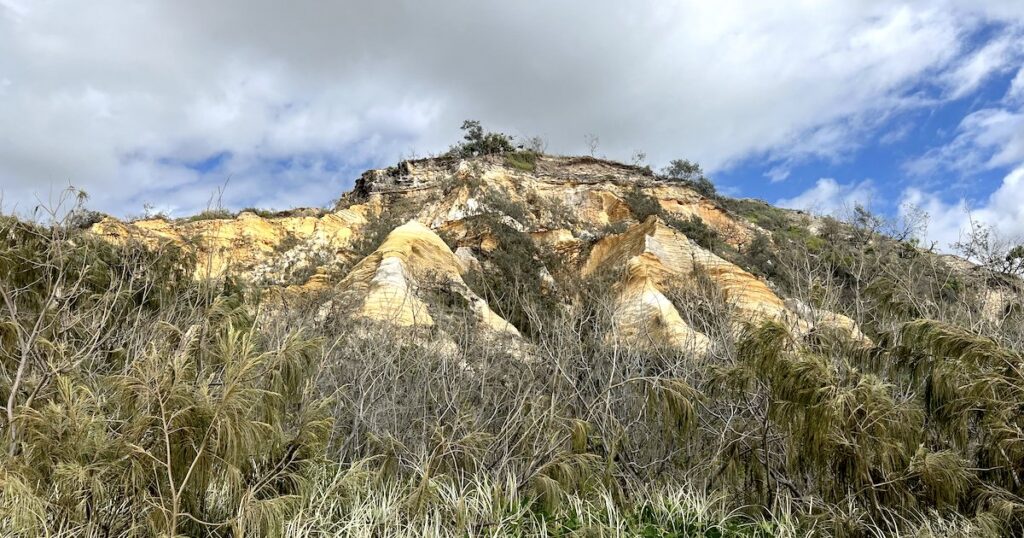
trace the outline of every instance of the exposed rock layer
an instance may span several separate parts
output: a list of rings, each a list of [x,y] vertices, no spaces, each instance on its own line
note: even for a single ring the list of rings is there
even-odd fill
[[[706,351],[711,340],[686,322],[688,313],[670,299],[677,290],[692,286],[697,278],[706,278],[720,291],[737,323],[771,318],[789,323],[797,332],[805,332],[819,322],[839,327],[860,338],[860,332],[849,318],[786,302],[759,278],[696,244],[656,215],[637,220],[653,211],[668,220],[697,218],[727,244],[742,248],[760,231],[756,225],[737,217],[682,183],[662,182],[644,169],[596,159],[544,156],[531,171],[508,165],[501,156],[466,160],[424,159],[365,173],[333,211],[307,210],[268,218],[246,211],[231,219],[185,220],[151,219],[125,223],[108,217],[92,227],[94,233],[115,242],[137,240],[152,248],[164,243],[194,246],[198,258],[197,277],[221,277],[229,273],[262,286],[287,286],[289,293],[335,290],[344,314],[406,326],[436,326],[439,317],[461,310],[489,332],[517,335],[517,331],[466,284],[465,274],[490,270],[485,258],[502,248],[502,238],[473,224],[482,214],[528,238],[586,276],[613,275],[615,310],[613,336],[615,340]],[[553,279],[538,259],[533,262],[545,285],[555,290]],[[380,235],[382,243],[357,253],[355,243]]]

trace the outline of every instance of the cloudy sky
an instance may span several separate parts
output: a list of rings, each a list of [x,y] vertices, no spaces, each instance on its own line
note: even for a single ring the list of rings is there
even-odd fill
[[[958,237],[966,211],[1009,234],[1024,234],[1024,0],[838,1],[791,0],[486,2],[477,0],[412,1],[137,1],[0,0],[0,187],[3,211],[26,212],[70,184],[88,191],[94,208],[118,215],[140,214],[145,203],[179,216],[204,208],[220,188],[224,206],[281,208],[324,205],[344,192],[363,169],[387,165],[402,157],[440,152],[458,139],[462,119],[480,119],[488,129],[547,139],[552,153],[584,153],[587,133],[599,137],[598,154],[622,160],[641,149],[655,168],[678,156],[702,162],[723,192],[829,213],[858,202],[894,216],[910,203],[930,213],[928,237],[944,246]]]

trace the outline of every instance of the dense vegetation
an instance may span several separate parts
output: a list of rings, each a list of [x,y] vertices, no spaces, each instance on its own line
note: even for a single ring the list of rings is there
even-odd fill
[[[754,203],[720,200],[726,209],[758,223],[766,233],[728,256],[777,284],[783,296],[853,317],[872,340],[871,346],[830,330],[799,339],[778,322],[737,327],[725,297],[700,274],[669,294],[691,325],[713,338],[712,353],[700,357],[674,350],[622,348],[607,339],[614,274],[585,280],[512,225],[545,208],[512,204],[484,196],[488,211],[469,222],[469,234],[496,236],[499,247],[481,258],[484,270],[466,280],[490,305],[522,329],[523,343],[498,342],[456,315],[440,316],[442,328],[404,331],[321,314],[321,302],[284,304],[234,281],[196,282],[190,252],[103,243],[63,221],[41,226],[6,218],[0,222],[0,396],[5,404],[0,452],[0,534],[7,536],[440,536],[629,535],[656,536],[1009,536],[1024,533],[1024,327],[1018,302],[993,315],[983,310],[993,281],[1019,296],[1015,283],[985,272],[965,273],[904,242],[878,218],[862,212],[845,222],[826,220],[815,233],[787,213]],[[357,251],[371,251],[401,217],[387,214],[376,220]],[[700,221],[671,223],[710,248],[727,248]],[[637,218],[659,213],[641,194],[629,201]]]

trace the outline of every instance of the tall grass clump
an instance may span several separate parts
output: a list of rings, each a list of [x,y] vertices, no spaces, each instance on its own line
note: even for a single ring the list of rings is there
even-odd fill
[[[924,253],[908,250],[857,221],[823,229],[827,242],[767,228],[758,247],[785,297],[848,315],[865,329],[869,339],[821,327],[812,331],[779,319],[743,319],[707,274],[672,283],[666,295],[687,322],[713,340],[707,354],[652,345],[627,347],[614,338],[618,274],[612,270],[583,279],[571,261],[555,263],[550,253],[496,214],[483,213],[465,231],[487,237],[494,247],[480,256],[481,274],[465,276],[477,294],[522,331],[517,340],[482,331],[468,308],[431,300],[434,327],[403,328],[351,319],[326,297],[285,302],[232,279],[193,279],[196,257],[186,249],[133,242],[107,243],[60,219],[56,212],[42,223],[0,219],[0,425],[0,534],[7,536],[731,536],[1012,536],[1024,533],[1024,360],[1019,315],[986,316],[977,302],[984,288]],[[385,215],[360,250],[374,249],[392,223]]]

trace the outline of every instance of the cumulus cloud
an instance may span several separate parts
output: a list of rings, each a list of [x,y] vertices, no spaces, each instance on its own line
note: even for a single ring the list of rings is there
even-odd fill
[[[1024,166],[1020,166],[1005,176],[999,188],[986,199],[979,203],[961,198],[953,202],[947,202],[935,193],[926,192],[916,188],[908,188],[903,193],[900,204],[900,215],[907,215],[912,208],[919,208],[928,214],[928,226],[925,238],[941,250],[950,251],[953,244],[962,239],[969,230],[971,222],[979,223],[994,230],[1000,237],[1008,241],[1018,243],[1024,241],[1024,206],[1021,202],[1024,198]]]
[[[949,144],[930,150],[924,155],[908,162],[905,168],[912,174],[919,176],[946,169],[962,173],[967,173],[973,170],[981,170],[1012,166],[1024,160],[1024,106],[1014,107],[999,106],[975,111],[966,116],[959,124],[956,137]]]
[[[831,178],[821,178],[811,188],[792,198],[778,200],[775,204],[781,207],[803,210],[822,215],[844,216],[849,213],[857,206],[870,206],[877,191],[871,180],[842,184]]]
[[[953,244],[965,238],[973,222],[990,228],[1005,241],[1013,243],[1024,242],[1024,68],[1018,68],[1004,96],[996,102],[968,114],[961,121],[951,142],[932,150],[907,164],[907,169],[913,173],[922,174],[949,170],[969,178],[973,172],[991,170],[1009,170],[995,191],[980,200],[973,200],[960,197],[952,201],[948,201],[948,193],[941,190],[929,191],[915,187],[905,189],[901,197],[899,213],[905,215],[914,208],[923,210],[929,217],[926,239],[945,251],[951,251]],[[1024,61],[1021,57],[1022,41],[1018,40],[1013,46],[1016,53],[1015,62],[1019,64]]]
[[[497,3],[448,0],[441,2],[274,2],[267,0],[117,2],[25,1],[0,0],[0,185],[7,203],[32,204],[36,193],[71,183],[88,189],[99,208],[125,214],[147,201],[185,212],[201,207],[215,187],[228,181],[225,203],[234,207],[256,203],[278,206],[320,204],[332,199],[362,167],[385,164],[403,154],[442,151],[455,138],[462,119],[473,118],[514,135],[545,135],[554,151],[583,152],[585,132],[600,135],[599,153],[624,159],[639,146],[656,165],[677,157],[696,159],[713,171],[754,155],[791,163],[807,157],[834,157],[857,147],[860,138],[891,113],[929,101],[914,89],[920,78],[941,71],[952,88],[968,87],[1007,65],[996,61],[1015,47],[1012,42],[972,52],[964,45],[979,26],[1024,20],[1020,3],[949,1],[935,2],[806,2],[688,1]]]

